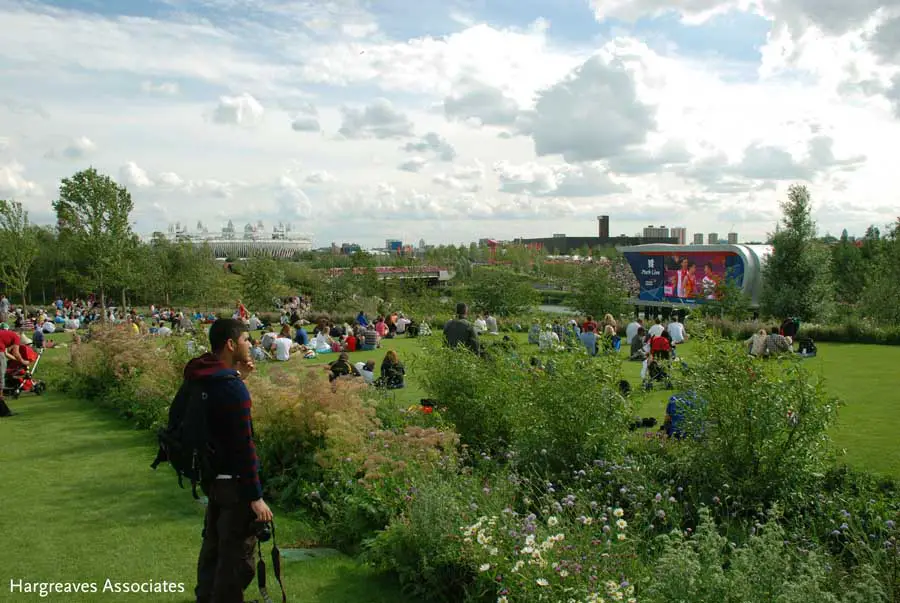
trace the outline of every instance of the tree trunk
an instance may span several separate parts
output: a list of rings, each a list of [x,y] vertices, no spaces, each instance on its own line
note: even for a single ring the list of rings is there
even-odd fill
[[[123,287],[121,294],[122,306],[122,311],[125,312],[127,307],[126,300],[126,289]]]
[[[23,308],[27,308],[26,288],[22,288],[24,289],[21,291],[22,301],[22,306]]]
[[[42,284],[42,305],[45,306],[46,306],[46,291],[45,286],[46,285]]]
[[[107,309],[106,311],[105,289],[101,284],[100,289],[100,296],[101,310],[102,316],[101,321],[104,323],[108,322]]]

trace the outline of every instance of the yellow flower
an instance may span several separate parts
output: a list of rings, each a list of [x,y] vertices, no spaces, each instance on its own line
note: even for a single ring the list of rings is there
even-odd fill
[[[617,520],[616,525],[619,529],[623,529],[627,528],[627,523],[624,519],[621,519]]]
[[[622,517],[624,514],[624,512],[622,508],[617,508],[613,511],[613,515],[618,518]]]

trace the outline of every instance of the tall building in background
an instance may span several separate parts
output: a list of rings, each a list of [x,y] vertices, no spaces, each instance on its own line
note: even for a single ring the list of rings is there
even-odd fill
[[[709,233],[707,243],[711,245],[719,244],[718,243],[718,233]]]
[[[728,244],[729,244],[733,245],[738,244],[739,236],[738,238],[738,233],[734,232],[732,232],[727,234],[727,238]]]
[[[701,233],[694,233],[693,238],[693,244],[696,245],[702,245],[703,243],[703,234]]]
[[[601,241],[605,241],[609,239],[609,215],[597,216],[599,227],[599,237]]]
[[[687,231],[685,227],[673,227],[670,232],[670,236],[678,239],[678,245],[685,245],[687,240]]]
[[[658,228],[651,225],[643,228],[643,238],[669,238],[669,229],[664,225],[660,225]]]

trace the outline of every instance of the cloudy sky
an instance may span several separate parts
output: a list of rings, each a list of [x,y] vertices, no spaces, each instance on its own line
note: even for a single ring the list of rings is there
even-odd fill
[[[862,232],[867,224],[888,224],[897,217],[897,158],[900,153],[900,0],[183,0],[0,0],[0,196],[23,201],[35,221],[49,222],[60,179],[91,165],[126,184],[134,197],[136,230],[146,234],[178,221],[219,229],[225,221],[285,221],[314,236],[316,245],[354,241],[370,247],[392,238],[433,243],[469,241],[482,237],[594,235],[597,214],[610,214],[612,234],[632,234],[647,224],[685,225],[690,233],[737,230],[746,241],[771,231],[787,187],[797,181],[811,187],[821,232]]]

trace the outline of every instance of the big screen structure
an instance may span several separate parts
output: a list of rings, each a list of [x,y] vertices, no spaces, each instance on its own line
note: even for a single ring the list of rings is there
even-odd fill
[[[762,264],[772,249],[766,246],[730,245],[678,245],[655,244],[621,248],[639,283],[639,301],[679,305],[703,304],[715,301],[722,295],[722,286],[727,279],[744,291],[750,298],[752,305],[757,305],[762,284],[761,273]]]

